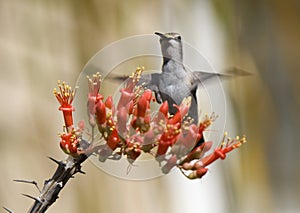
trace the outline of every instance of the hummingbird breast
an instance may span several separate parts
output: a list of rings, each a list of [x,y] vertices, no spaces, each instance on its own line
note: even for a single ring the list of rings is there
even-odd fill
[[[158,86],[159,92],[162,99],[163,100],[167,100],[169,105],[169,107],[173,108],[173,104],[180,105],[183,99],[191,95],[188,85],[186,83],[184,78],[179,78],[175,75],[171,73],[165,73],[161,74],[163,75]]]

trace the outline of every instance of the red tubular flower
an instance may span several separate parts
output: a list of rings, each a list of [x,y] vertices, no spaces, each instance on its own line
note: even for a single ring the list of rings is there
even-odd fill
[[[165,155],[168,149],[172,144],[173,143],[172,140],[161,140],[160,138],[158,145],[158,147],[156,155],[157,157]]]
[[[212,143],[210,142],[205,142],[200,146],[195,149],[181,162],[179,167],[182,169],[186,170],[190,170],[191,172],[187,175],[186,176],[191,179],[201,178],[204,174],[205,175],[208,170],[206,167],[215,161],[219,159],[223,159],[222,160],[226,158],[226,154],[234,149],[239,147],[244,143],[246,142],[246,138],[244,137],[241,138],[237,137],[233,140],[229,139],[226,138],[226,133],[225,133],[223,141],[220,146],[215,149],[214,152],[209,155],[202,158],[202,157],[206,151],[207,152],[210,148]],[[194,160],[198,160],[196,162],[192,161]],[[227,139],[226,143],[225,139]]]
[[[140,78],[143,71],[144,71],[144,67],[137,67],[137,68],[131,75],[130,77],[129,75],[129,79],[127,79],[126,85],[125,89],[129,92],[131,92],[135,89],[136,85],[138,82]]]
[[[126,143],[127,147],[125,150],[126,156],[127,154],[127,159],[131,164],[140,156],[141,152],[142,152],[141,147],[139,142],[128,142]]]
[[[152,92],[149,90],[145,90],[138,98],[135,108],[134,109],[133,100],[132,100],[127,104],[129,116],[132,112],[132,118],[130,123],[134,130],[144,133],[148,131],[150,127],[150,117],[149,112],[150,106],[150,102],[152,98]]]
[[[89,93],[88,96],[88,102],[87,104],[89,120],[89,123],[93,128],[96,124],[95,119],[96,105],[98,102],[98,101],[103,99],[103,96],[102,95],[98,95],[94,96],[93,94]]]
[[[129,115],[133,114],[134,108],[134,102],[132,99],[127,105],[126,107],[128,112],[128,116]]]
[[[190,173],[187,177],[190,179],[194,179],[201,178],[207,173],[208,169],[203,167],[199,168]]]
[[[226,158],[226,154],[234,149],[239,147],[244,143],[246,142],[246,138],[244,137],[241,138],[241,140],[238,136],[236,139],[232,140],[229,139],[226,143],[225,141],[227,134],[228,133],[225,133],[223,142],[222,142],[220,146],[215,149],[213,153],[208,156],[204,157],[201,161],[203,165],[203,167],[205,167],[209,165],[215,161],[220,158],[220,159],[224,160]]]
[[[56,90],[56,87],[53,91],[54,94],[60,104],[59,111],[60,109],[63,113],[65,125],[67,129],[67,130],[71,130],[73,126],[73,120],[72,113],[75,109],[72,105],[73,100],[76,93],[76,87],[73,91],[71,87],[63,82],[58,81],[58,85],[59,91]]]
[[[73,117],[72,112],[73,114],[74,109],[71,105],[70,107],[60,107],[59,110],[61,110],[63,113],[65,125],[67,129],[72,128],[73,126]]]
[[[164,140],[164,141],[168,140],[172,140],[175,142],[171,144],[173,145],[176,142],[177,138],[177,137],[181,132],[181,123],[177,123],[175,124],[168,124],[166,125],[163,133],[160,138],[160,140]]]
[[[186,158],[184,158],[181,162],[182,165],[184,165],[184,163],[193,161],[193,160],[197,159],[201,159],[204,154],[211,149],[212,145],[212,143],[210,140],[209,142],[205,142],[201,144],[201,145],[197,147],[188,154]]]
[[[128,159],[129,163],[133,163],[140,155],[141,154],[141,150],[137,149],[131,149],[126,152],[127,156],[127,161]]]
[[[121,96],[117,105],[117,109],[118,111],[120,107],[127,106],[130,101],[134,100],[134,99],[136,95],[134,89],[135,89],[142,72],[144,68],[143,67],[141,68],[138,67],[136,71],[126,80],[126,86],[120,90],[121,94]]]
[[[132,128],[141,133],[143,133],[147,132],[150,128],[150,116],[145,116],[144,118],[140,117],[136,117],[132,118],[130,124]]]
[[[138,130],[137,118],[135,117],[133,118],[132,119],[130,123],[131,127],[136,130]]]
[[[184,116],[188,113],[191,102],[191,97],[188,97],[184,99],[180,105],[181,106],[176,106],[175,104],[175,106],[178,110],[173,117],[172,117],[168,120],[168,124],[172,124],[181,123],[183,118],[184,118]]]
[[[166,122],[169,124],[177,124],[181,123],[182,117],[180,110],[178,110],[173,117],[172,117]]]
[[[142,134],[143,133],[147,132],[150,128],[150,117],[151,116],[147,115],[143,118],[139,119],[139,130]]]
[[[197,126],[195,124],[191,124],[188,128],[188,130],[185,136],[183,142],[182,140],[182,145],[186,147],[188,149],[192,149],[194,146],[196,142],[199,137],[199,134],[197,130],[198,130]]]
[[[190,96],[186,98],[182,101],[182,102],[179,107],[179,109],[181,113],[182,117],[186,116],[187,112],[188,113],[191,103],[191,98]]]
[[[71,132],[60,135],[61,139],[60,146],[63,151],[67,154],[74,156],[77,156],[77,148],[79,144],[79,142],[75,133],[74,128]]]
[[[203,133],[213,122],[216,118],[216,117],[213,113],[209,118],[206,114],[204,121],[203,121],[200,123],[198,133],[199,133],[198,138],[199,141],[203,136]]]
[[[137,104],[137,111],[136,115],[137,117],[141,117],[144,118],[147,112],[147,111],[150,107],[150,102],[152,98],[152,91],[150,90],[145,90],[141,96],[140,97]]]
[[[96,124],[95,119],[94,117],[96,109],[96,104],[98,101],[103,99],[103,97],[99,92],[101,84],[101,76],[98,72],[91,77],[93,78],[91,78],[88,76],[87,75],[89,89],[88,96],[88,104],[87,102],[88,108],[89,123],[93,128]]]
[[[134,97],[134,93],[129,92],[125,89],[121,89],[120,92],[121,92],[121,96],[117,106],[117,110],[118,110],[122,107],[126,106]]]
[[[105,104],[101,101],[103,100],[99,100],[97,104],[96,103],[96,108],[95,112],[96,110],[95,114],[97,119],[97,124],[100,125],[104,124],[106,121],[106,109]]]
[[[127,120],[128,116],[127,115],[127,111],[125,107],[121,107],[119,111],[117,113],[117,121],[118,119],[117,125],[117,129],[119,133],[122,136],[126,136],[124,135],[127,131]]]
[[[147,89],[143,92],[142,96],[146,99],[149,104],[152,99],[152,91],[148,89]]]
[[[96,104],[98,101],[103,99],[103,96],[98,94],[99,95],[94,96],[93,94],[89,93],[88,96],[88,110],[89,114],[93,115],[94,113],[95,115],[95,108]]]
[[[95,75],[94,73],[91,79],[89,76],[87,76],[89,89],[89,94],[92,96],[96,97],[100,94],[99,93],[101,82],[101,76],[99,72],[98,71]]]
[[[108,135],[107,141],[107,145],[109,146],[111,150],[115,150],[118,146],[120,142],[120,138],[119,138],[117,130],[114,128],[109,136]]]
[[[168,102],[166,101],[164,101],[162,105],[160,107],[159,112],[160,112],[166,117],[164,118],[168,118],[168,113],[169,109]]]
[[[147,110],[149,106],[149,102],[148,101],[144,95],[143,95],[139,98],[137,106],[137,117],[145,117],[146,113]]]
[[[105,102],[105,106],[111,110],[112,110],[113,104],[113,100],[111,96],[107,97],[107,98]]]
[[[109,147],[111,150],[115,150],[119,145],[119,144],[121,141],[119,137],[117,129],[112,117],[110,115],[110,117],[106,119],[106,123],[102,125],[100,123],[98,126],[99,130],[106,141],[106,143]]]

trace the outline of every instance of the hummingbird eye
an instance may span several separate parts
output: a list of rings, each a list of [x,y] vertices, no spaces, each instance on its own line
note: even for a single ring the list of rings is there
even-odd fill
[[[181,40],[181,36],[178,36],[177,39],[180,40]]]

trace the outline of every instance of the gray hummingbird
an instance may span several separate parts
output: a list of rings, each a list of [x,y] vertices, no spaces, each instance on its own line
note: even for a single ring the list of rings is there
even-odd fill
[[[163,33],[156,32],[154,33],[160,37],[161,50],[163,58],[162,73],[143,74],[139,82],[141,84],[146,88],[152,90],[155,94],[156,100],[159,104],[167,100],[169,107],[169,114],[174,115],[177,111],[176,105],[180,105],[184,98],[191,96],[191,105],[187,116],[191,118],[193,123],[198,124],[198,106],[196,94],[199,87],[204,82],[217,77],[226,78],[238,75],[245,75],[248,73],[242,70],[234,69],[230,70],[228,75],[223,74],[198,71],[191,71],[185,68],[183,61],[183,54],[181,36],[177,33],[172,32],[163,34]]]
[[[156,102],[161,103],[167,100],[169,107],[169,114],[174,115],[178,110],[174,105],[180,105],[184,99],[190,96],[191,98],[191,104],[186,118],[191,118],[192,123],[198,124],[198,115],[197,90],[202,83],[217,78],[225,79],[237,76],[249,75],[248,72],[235,68],[231,69],[226,72],[229,74],[212,73],[200,71],[191,71],[185,68],[183,61],[183,54],[181,36],[177,33],[172,32],[163,34],[163,33],[156,32],[154,33],[160,37],[161,53],[162,51],[163,61],[162,68],[160,73],[142,74],[138,84],[143,86],[148,89],[152,90],[155,94]],[[194,148],[199,146],[204,140],[203,138],[195,144]],[[114,79],[121,79],[117,77]]]

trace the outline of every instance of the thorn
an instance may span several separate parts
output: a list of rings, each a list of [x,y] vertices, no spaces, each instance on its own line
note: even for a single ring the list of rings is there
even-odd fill
[[[22,180],[12,180],[16,182],[25,183],[34,184],[40,193],[41,193],[41,191],[39,187],[38,186],[38,185],[36,181]]]
[[[78,172],[82,174],[86,174],[84,171],[80,170]]]
[[[23,196],[27,197],[36,201],[40,203],[42,202],[38,199],[30,195],[26,194],[24,194],[22,193]]]
[[[81,166],[79,165],[80,166],[76,167],[75,173],[78,172],[82,174],[87,174],[85,172],[81,170]]]
[[[85,172],[80,169],[82,168],[76,168],[76,172],[78,172],[82,174],[87,174]]]
[[[61,162],[51,157],[47,157],[54,162],[59,165],[61,165]]]
[[[13,211],[5,207],[3,207],[3,209],[10,213],[13,213]]]

